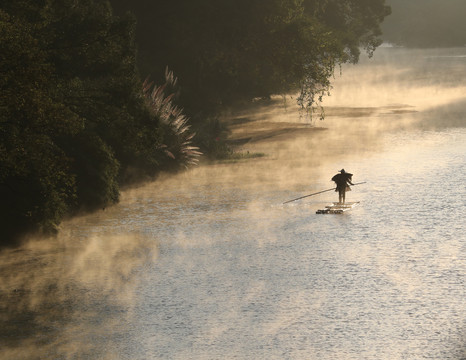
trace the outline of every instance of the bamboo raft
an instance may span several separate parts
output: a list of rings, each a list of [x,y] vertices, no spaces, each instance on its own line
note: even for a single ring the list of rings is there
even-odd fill
[[[359,205],[359,202],[349,202],[343,203],[333,202],[332,204],[326,205],[324,209],[320,209],[316,211],[316,214],[341,214],[352,209],[358,205]]]

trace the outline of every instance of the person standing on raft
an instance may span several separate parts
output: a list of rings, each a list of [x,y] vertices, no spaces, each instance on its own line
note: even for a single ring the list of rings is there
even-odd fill
[[[346,170],[342,169],[339,174],[337,174],[330,179],[336,183],[336,187],[335,191],[339,191],[339,204],[344,204],[345,202],[345,197],[346,191],[351,191],[351,189],[348,185],[355,185],[351,182],[353,174],[345,172],[345,171]]]

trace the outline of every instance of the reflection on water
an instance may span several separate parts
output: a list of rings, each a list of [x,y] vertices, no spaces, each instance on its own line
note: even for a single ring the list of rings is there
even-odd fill
[[[35,242],[0,253],[0,359],[391,359],[466,359],[466,239],[464,235],[466,153],[465,104],[459,95],[464,89],[456,68],[466,69],[466,62],[455,49],[453,60],[428,51],[410,51],[411,60],[407,62],[398,49],[382,49],[379,57],[358,67],[344,69],[343,77],[337,78],[326,121],[316,125],[329,127],[324,131],[301,128],[298,132],[286,131],[287,135],[246,144],[244,148],[269,152],[266,159],[204,167],[123,193],[120,205],[65,223],[57,239]],[[283,201],[333,186],[329,179],[341,166],[355,174],[353,181],[368,181],[348,194],[348,201],[359,200],[363,205],[342,216],[316,215],[314,211],[337,196],[331,192],[283,206]],[[446,61],[456,76],[444,76]],[[275,116],[271,111],[261,122]]]

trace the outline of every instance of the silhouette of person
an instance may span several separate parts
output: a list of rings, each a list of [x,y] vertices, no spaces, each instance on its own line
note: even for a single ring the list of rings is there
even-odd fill
[[[345,171],[346,170],[342,169],[339,174],[337,174],[330,179],[336,183],[336,187],[335,191],[339,191],[339,203],[344,205],[345,201],[345,197],[346,191],[351,191],[351,189],[348,185],[355,185],[351,182],[353,174],[345,172]]]

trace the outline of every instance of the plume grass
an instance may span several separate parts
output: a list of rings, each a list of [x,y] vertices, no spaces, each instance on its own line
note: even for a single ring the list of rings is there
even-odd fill
[[[167,132],[166,143],[161,146],[166,155],[170,158],[177,161],[181,166],[187,168],[198,164],[199,158],[202,154],[199,148],[192,143],[195,133],[191,131],[191,127],[189,124],[189,118],[183,113],[183,109],[179,107],[175,104],[175,98],[176,94],[174,92],[167,94],[168,91],[176,88],[178,80],[173,73],[167,68],[165,72],[165,84],[158,86],[146,79],[143,84],[143,93],[154,116],[158,118],[161,124]]]

